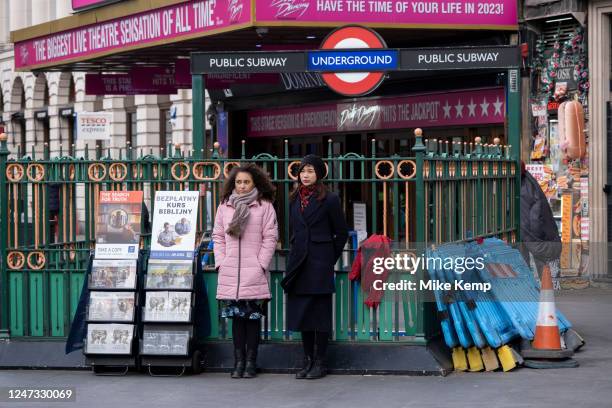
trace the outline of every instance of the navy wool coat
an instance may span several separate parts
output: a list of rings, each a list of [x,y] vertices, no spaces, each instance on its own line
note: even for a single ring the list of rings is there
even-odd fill
[[[300,201],[299,196],[292,201],[290,207],[290,226],[292,233],[290,240],[290,248],[285,277],[281,283],[285,291],[300,295],[317,294],[330,294],[335,292],[334,273],[334,266],[341,254],[348,237],[348,230],[345,218],[338,195],[332,192],[327,192],[326,197],[320,201],[313,196],[304,211],[300,211]]]

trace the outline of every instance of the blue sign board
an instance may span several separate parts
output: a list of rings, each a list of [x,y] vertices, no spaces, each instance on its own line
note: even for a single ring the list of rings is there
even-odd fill
[[[376,72],[397,70],[399,67],[399,52],[395,49],[385,49],[375,50],[361,49],[355,50],[346,49],[337,51],[331,50],[307,51],[307,67],[308,71],[323,72]]]

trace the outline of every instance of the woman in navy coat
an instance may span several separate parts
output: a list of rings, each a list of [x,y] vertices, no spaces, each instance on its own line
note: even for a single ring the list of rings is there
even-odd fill
[[[348,236],[348,230],[338,195],[327,190],[322,181],[326,174],[325,164],[318,156],[308,155],[303,158],[299,168],[299,181],[298,186],[291,196],[290,207],[290,226],[292,230],[286,275],[281,284],[287,294],[287,322],[289,330],[301,332],[305,356],[303,368],[295,375],[299,379],[313,379],[325,376],[327,368],[326,355],[329,336],[332,329],[332,295],[335,291],[334,274],[334,266],[342,252]]]

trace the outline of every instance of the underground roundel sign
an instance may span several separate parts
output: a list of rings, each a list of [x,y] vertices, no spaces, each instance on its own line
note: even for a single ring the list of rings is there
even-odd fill
[[[320,48],[322,50],[359,49],[363,50],[368,48],[381,50],[387,48],[384,40],[375,31],[359,26],[346,26],[338,29],[330,33],[324,40]],[[375,90],[384,79],[385,72],[340,72],[328,73],[321,73],[322,78],[329,88],[338,93],[347,96],[360,96],[368,94]],[[354,65],[361,65],[369,60],[362,58],[357,61],[353,58]],[[367,53],[359,53],[363,55],[367,57]],[[377,62],[370,58],[370,62]],[[348,59],[350,65],[351,59]]]

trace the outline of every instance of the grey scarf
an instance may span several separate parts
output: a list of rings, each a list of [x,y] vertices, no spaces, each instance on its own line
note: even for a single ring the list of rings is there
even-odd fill
[[[232,219],[226,231],[230,235],[238,239],[242,234],[246,226],[246,223],[250,214],[249,205],[255,200],[256,200],[259,194],[257,188],[253,188],[250,192],[242,195],[237,194],[235,190],[232,193],[228,201],[235,209]]]

